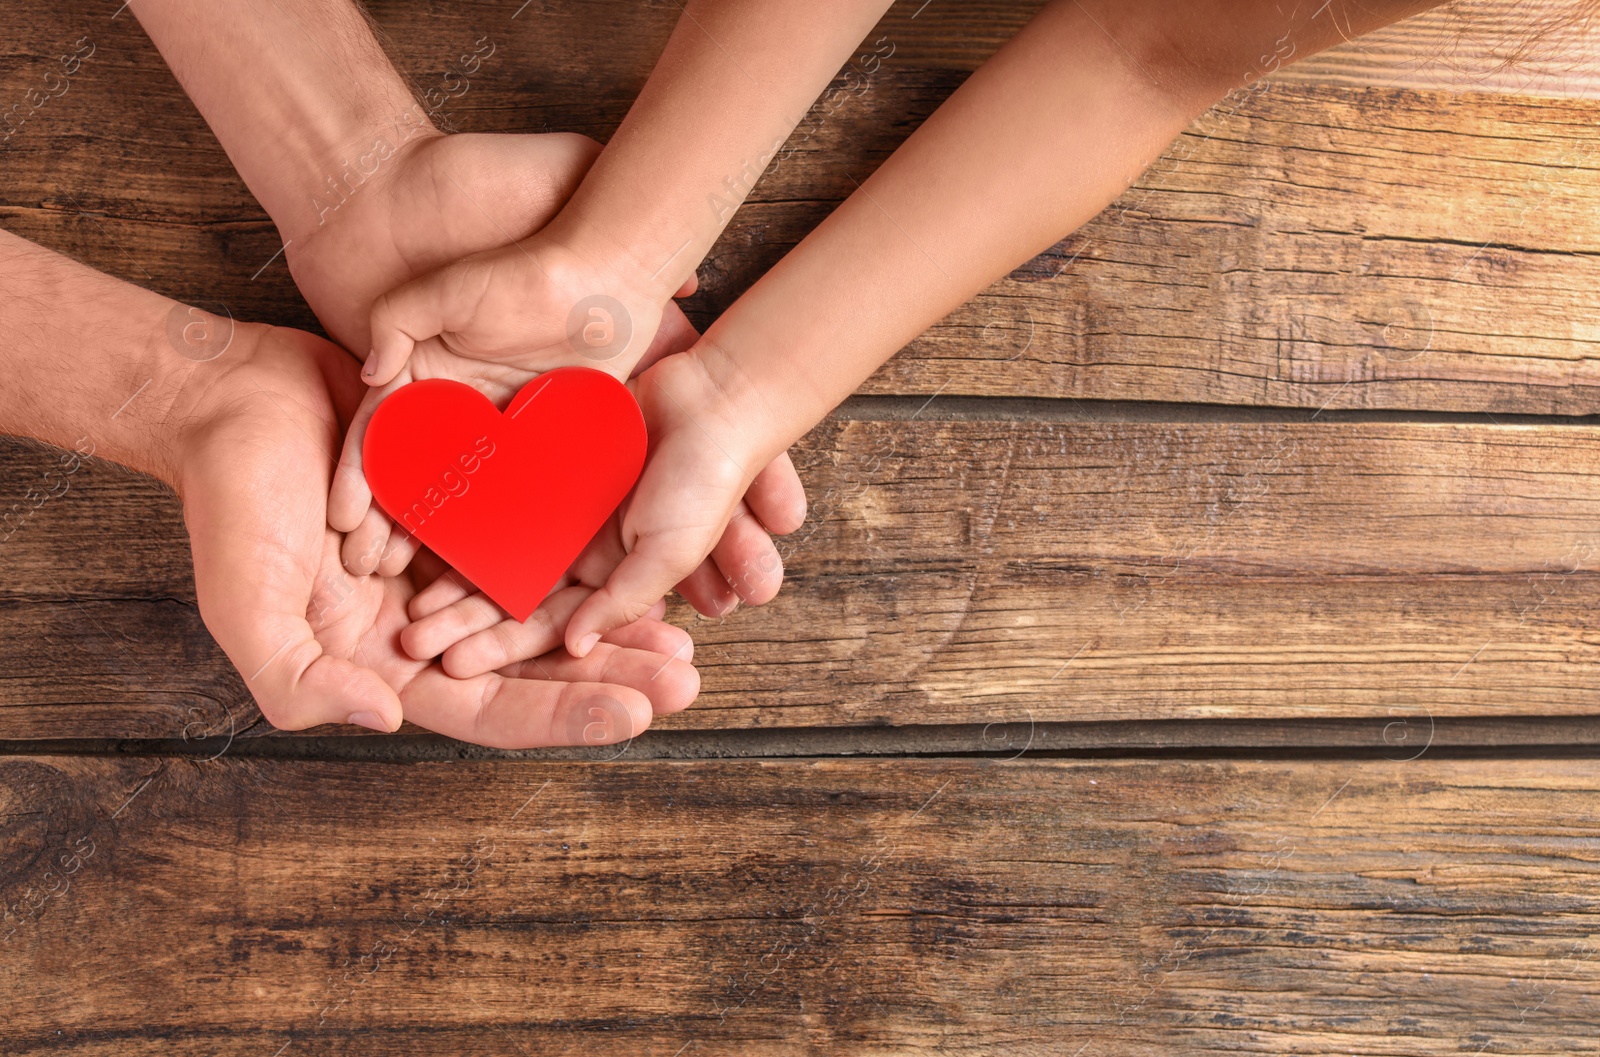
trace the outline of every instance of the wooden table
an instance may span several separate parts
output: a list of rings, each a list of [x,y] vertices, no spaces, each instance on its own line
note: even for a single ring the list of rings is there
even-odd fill
[[[706,689],[698,705],[623,748],[495,753],[424,736],[281,735],[267,727],[199,619],[178,503],[152,481],[98,462],[0,546],[0,1050],[21,1054],[1122,1054],[1222,1050],[1316,1055],[1593,1052],[1600,977],[1600,631],[1600,358],[1600,82],[1588,66],[1497,70],[1495,26],[1532,5],[1486,2],[1418,20],[1272,77],[1205,117],[1114,208],[929,331],[800,445],[813,517],[783,548],[790,580],[778,602],[721,622],[692,619]],[[242,317],[315,328],[283,265],[275,232],[136,24],[112,4],[14,3],[0,98],[19,96],[64,44],[88,35],[96,49],[76,79],[4,151],[3,226],[126,279]],[[693,317],[704,324],[800,238],[1031,12],[1028,4],[899,4],[874,35],[893,55],[813,112],[703,268]],[[399,62],[426,88],[460,49],[487,35],[497,51],[446,111],[459,130],[611,132],[677,17],[675,4],[385,0],[372,6]],[[53,462],[34,444],[0,443],[1,507]]]

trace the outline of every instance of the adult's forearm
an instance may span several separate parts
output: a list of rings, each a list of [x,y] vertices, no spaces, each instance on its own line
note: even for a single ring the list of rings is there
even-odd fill
[[[132,9],[212,129],[248,186],[272,217],[286,241],[313,229],[406,141],[435,129],[382,49],[364,14],[349,0],[133,0]]]
[[[172,483],[176,481],[177,440],[186,398],[213,360],[225,354],[232,324],[90,269],[9,233],[0,232],[0,295],[5,301],[0,327],[0,432],[35,438],[55,445],[109,458]]]
[[[558,236],[581,224],[572,242],[618,260],[666,297],[689,278],[794,128],[889,5],[887,0],[690,0],[642,92],[550,232]]]
[[[981,68],[849,199],[740,299],[707,333],[700,351],[719,388],[766,425],[761,446],[750,451],[752,466],[789,445],[855,389],[889,356],[1006,272],[1086,222],[1123,192],[1195,116],[1237,87],[1289,60],[1427,5],[1368,2],[1353,20],[1339,3],[1283,15],[1274,0],[1188,0],[1129,6],[1117,0],[1056,0]]]

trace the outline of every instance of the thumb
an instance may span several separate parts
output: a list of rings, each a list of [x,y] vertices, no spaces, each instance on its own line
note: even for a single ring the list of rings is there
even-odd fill
[[[392,382],[408,361],[418,343],[465,325],[475,315],[482,293],[483,275],[468,267],[466,262],[455,262],[395,288],[375,299],[369,322],[372,346],[361,376],[369,386],[384,386]],[[464,297],[464,285],[478,286],[476,294]]]
[[[201,611],[212,634],[240,672],[265,717],[279,729],[296,730],[326,723],[353,723],[387,731],[397,730],[403,717],[397,694],[374,671],[325,653],[306,618],[312,589],[305,576],[290,565],[264,569],[249,555],[209,547],[196,540],[196,588]],[[327,547],[337,551],[337,537],[327,532]]]
[[[372,670],[324,652],[304,618],[281,612],[257,621],[248,633],[237,637],[218,635],[219,642],[239,669],[265,717],[278,729],[297,730],[328,723],[351,723],[390,733],[400,726],[403,711],[396,693]]]
[[[363,447],[366,430],[379,404],[394,391],[402,387],[406,379],[394,378],[389,384],[367,391],[351,417],[343,441],[342,449],[328,498],[327,520],[330,527],[344,533],[354,532],[361,524],[372,504],[372,495],[363,473]]]

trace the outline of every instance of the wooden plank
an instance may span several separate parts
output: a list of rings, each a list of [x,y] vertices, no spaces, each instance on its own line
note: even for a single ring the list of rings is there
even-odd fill
[[[1367,87],[1312,73],[1269,79],[1205,117],[1112,209],[936,326],[869,382],[865,391],[1514,412],[1589,413],[1600,410],[1594,366],[1600,311],[1588,294],[1600,279],[1599,101]],[[90,26],[97,48],[65,97],[52,101],[5,148],[8,179],[0,219],[9,229],[136,282],[250,318],[314,327],[280,260],[265,269],[281,243],[144,37],[127,17]],[[898,8],[875,33],[895,43],[893,58],[841,102],[814,110],[706,263],[692,315],[705,324],[820,220],[1030,12],[1030,7],[932,5],[914,19]],[[502,5],[388,3],[377,10],[404,65],[421,86],[434,84],[457,44],[488,35],[498,49],[447,113],[456,128],[475,131],[577,130],[604,138],[620,119],[678,10],[670,6],[548,4],[511,21]],[[82,33],[79,14],[28,0],[29,42],[0,75],[0,90],[20,97],[57,45]],[[1407,31],[1413,49],[1454,39],[1448,20]]]
[[[809,523],[783,544],[789,582],[776,603],[713,622],[677,613],[695,637],[705,688],[697,707],[661,722],[672,729],[1322,716],[1594,714],[1600,658],[1591,628],[1600,582],[1600,431],[1593,427],[1347,422],[1073,422],[937,420],[938,401],[913,421],[831,419],[803,442],[797,454],[813,502]],[[76,490],[42,507],[0,550],[8,569],[0,611],[0,738],[163,737],[252,729],[257,714],[199,622],[176,503],[151,481],[93,464]],[[0,479],[21,480],[45,455],[11,446],[0,466]]]
[[[1311,1054],[1577,1053],[1592,1049],[1600,924],[1588,892],[1600,853],[1600,792],[1590,761],[1071,762],[1067,761],[724,762],[580,765],[457,762],[408,766],[34,757],[0,762],[3,827],[0,1035],[9,1054],[272,1054],[462,1052],[500,1054],[1261,1052]]]
[[[1341,45],[1285,69],[1284,79],[1360,85],[1600,98],[1600,67],[1594,58],[1600,53],[1600,28],[1582,0],[1458,0]]]
[[[786,546],[790,586],[770,607],[691,625],[707,692],[675,725],[727,724],[722,708],[745,712],[751,725],[1015,721],[1385,714],[1397,708],[1456,714],[1585,712],[1592,707],[1595,657],[1587,627],[1596,588],[1592,507],[1599,498],[1589,429],[1374,424],[929,422],[840,422],[813,433],[802,462],[815,506],[812,523]]]

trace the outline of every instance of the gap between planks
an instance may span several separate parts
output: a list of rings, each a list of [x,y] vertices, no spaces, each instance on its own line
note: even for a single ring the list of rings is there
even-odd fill
[[[806,727],[730,730],[662,730],[649,732],[627,744],[585,748],[498,750],[428,734],[410,735],[211,737],[155,739],[76,738],[37,740],[0,740],[0,756],[131,756],[211,759],[221,757],[396,763],[489,760],[566,761],[591,763],[736,759],[911,759],[915,758],[1058,759],[1368,759],[1401,762],[1422,758],[1586,759],[1600,757],[1600,716],[1434,717],[1420,707],[1396,707],[1390,716],[1357,719],[1269,720],[1225,719],[1063,722],[1020,721],[888,727]]]
[[[1009,421],[1183,424],[1200,423],[1358,423],[1579,426],[1600,425],[1600,414],[1566,415],[1402,409],[1318,409],[1289,406],[1260,406],[1150,401],[1122,401],[1098,399],[945,395],[938,392],[922,395],[859,395],[848,398],[829,417],[846,421],[904,421],[914,419],[941,421]]]

